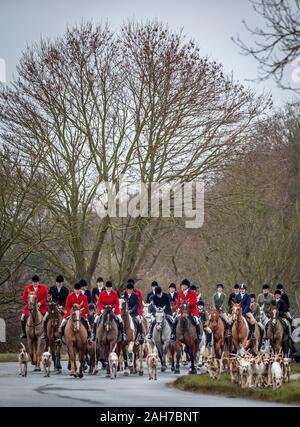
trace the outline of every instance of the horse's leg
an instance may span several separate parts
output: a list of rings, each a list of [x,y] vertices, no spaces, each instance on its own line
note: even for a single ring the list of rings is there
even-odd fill
[[[196,368],[195,367],[195,345],[192,345],[189,349],[189,355],[191,364],[191,368],[190,369],[189,374],[196,374],[197,372]]]
[[[85,362],[86,348],[85,349],[84,347],[80,349],[78,354],[79,362],[79,371],[77,375],[80,378],[82,378],[84,374],[83,375],[84,366]]]
[[[130,341],[128,345],[128,351],[127,349],[128,355],[128,364],[130,372],[133,373],[134,359],[134,341]],[[126,357],[127,359],[127,355],[126,353]]]
[[[73,346],[72,342],[69,346],[68,344],[68,350],[70,366],[70,371],[71,369],[70,375],[72,376],[76,376],[76,372],[75,357]]]
[[[141,376],[143,376],[143,360],[144,346],[143,342],[140,341],[139,344],[139,369],[138,369],[140,377]]]
[[[176,364],[174,372],[175,374],[179,374],[180,372],[180,365],[181,349],[181,344],[178,342],[176,342]]]
[[[127,348],[127,346],[124,346],[123,349],[123,353],[124,367],[124,371],[123,375],[125,376],[129,376],[130,372],[128,366]]]
[[[32,341],[29,337],[29,334],[27,330],[27,340],[28,352],[30,357],[31,363],[31,365],[34,365],[35,364],[33,348]]]
[[[170,342],[170,346],[171,360],[171,371],[174,372],[175,370],[175,362],[174,358],[175,354],[175,344],[172,342]]]

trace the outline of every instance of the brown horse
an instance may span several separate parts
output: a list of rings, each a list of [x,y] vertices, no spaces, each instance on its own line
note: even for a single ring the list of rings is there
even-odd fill
[[[254,354],[258,354],[258,351],[261,340],[261,334],[259,326],[255,321],[254,339],[248,339],[249,327],[246,318],[242,314],[242,309],[240,303],[232,303],[232,318],[233,322],[232,329],[232,336],[233,344],[235,348],[236,352],[238,352],[242,346],[246,350],[253,349]]]
[[[43,334],[43,317],[42,313],[38,309],[38,305],[37,296],[35,292],[28,292],[28,304],[29,316],[26,323],[26,330],[27,338],[28,350],[31,360],[31,364],[35,366],[34,371],[41,371],[40,365],[41,361],[41,357],[43,352],[45,348],[45,342],[41,339]]]
[[[103,365],[106,366],[107,372],[106,376],[109,377],[110,375],[110,369],[108,361],[108,357],[110,353],[116,349],[118,342],[119,334],[119,330],[117,322],[111,306],[107,305],[103,311],[101,317],[97,326],[96,336],[99,353],[99,358]]]
[[[241,346],[245,349],[248,347],[248,338],[249,328],[246,320],[242,313],[241,305],[238,303],[232,303],[232,319],[233,323],[232,328],[232,336],[233,344],[237,353],[240,350]]]
[[[225,326],[220,314],[219,310],[215,309],[213,309],[211,313],[209,322],[208,326],[211,330],[213,335],[213,341],[215,354],[216,358],[221,359],[222,355],[224,351],[225,339]]]
[[[62,370],[61,362],[60,361],[62,344],[54,343],[58,335],[59,326],[60,326],[63,316],[56,303],[51,300],[48,304],[48,315],[47,330],[47,334],[48,344],[51,350],[52,356],[54,363],[54,368],[57,373],[60,374]]]
[[[119,341],[116,351],[120,358],[121,352],[123,356],[124,366],[124,376],[128,376],[130,372],[133,373],[134,367],[134,347],[136,332],[136,328],[132,319],[128,311],[128,305],[126,300],[120,298],[120,303],[121,315],[123,322],[124,326],[124,330],[128,341]]]
[[[68,351],[69,357],[69,363],[71,371],[70,375],[76,377],[83,378],[83,371],[85,360],[86,349],[87,343],[87,332],[86,327],[82,324],[81,319],[81,313],[82,303],[80,304],[74,304],[71,310],[71,314],[69,318],[65,327],[64,336]],[[77,368],[76,363],[76,355],[78,355],[79,364],[79,368]]]
[[[182,345],[185,344],[185,349],[190,358],[191,366],[189,373],[196,374],[197,370],[195,366],[195,358],[199,347],[199,343],[197,340],[197,335],[195,326],[194,326],[190,317],[190,307],[187,301],[183,301],[181,305],[180,313],[180,317],[177,323],[176,330],[176,345],[175,349],[176,353],[176,363],[174,373],[176,374],[180,373],[180,363],[179,365],[181,355]]]
[[[286,358],[289,356],[290,344],[291,346],[289,335],[286,331],[286,327],[284,326],[283,321],[279,316],[278,308],[272,306],[271,313],[270,311],[271,316],[270,320],[266,327],[266,331],[267,337],[270,341],[270,343],[275,353],[275,354],[279,354],[282,350]]]

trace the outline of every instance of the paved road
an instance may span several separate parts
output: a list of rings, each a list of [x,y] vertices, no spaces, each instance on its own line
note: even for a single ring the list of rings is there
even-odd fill
[[[287,406],[281,404],[258,402],[249,400],[196,394],[175,389],[170,385],[176,376],[172,372],[159,373],[157,381],[149,381],[146,372],[143,377],[136,376],[124,377],[120,372],[116,380],[106,378],[103,370],[96,376],[86,376],[81,379],[71,377],[67,374],[66,363],[63,364],[63,375],[53,375],[49,378],[44,378],[42,373],[33,371],[30,365],[27,379],[19,376],[17,363],[0,363],[0,406],[68,406],[72,407],[85,406],[122,406],[126,407],[139,406],[150,406],[154,407],[165,406],[191,406],[195,407],[212,406]],[[182,370],[183,375],[187,370]]]

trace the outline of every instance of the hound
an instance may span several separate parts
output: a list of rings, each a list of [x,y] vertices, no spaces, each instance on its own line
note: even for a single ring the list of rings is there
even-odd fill
[[[239,369],[237,359],[236,357],[230,357],[229,360],[229,368],[231,380],[232,383],[239,384],[240,380],[239,379]]]
[[[207,368],[209,375],[212,379],[217,379],[217,381],[220,377],[222,369],[222,359],[218,359],[212,356],[208,356],[205,365],[206,369]]]
[[[283,382],[289,382],[290,380],[290,374],[291,370],[290,366],[291,360],[290,358],[284,357],[282,361],[283,369]]]
[[[156,353],[149,353],[147,357],[147,363],[149,376],[149,380],[153,380],[151,379],[157,380],[157,371],[158,357]]]
[[[267,374],[268,369],[266,364],[263,359],[264,358],[260,355],[254,359],[253,364],[253,372],[254,382],[254,386],[259,388],[264,386],[264,379]]]
[[[21,343],[21,346],[20,351],[18,356],[19,368],[19,375],[26,377],[27,375],[27,367],[29,358],[25,347],[23,343]]]
[[[111,352],[109,355],[108,360],[110,371],[110,378],[115,380],[117,371],[118,365],[118,356],[116,352]]]
[[[276,389],[281,387],[282,386],[283,378],[283,374],[280,362],[276,361],[272,363],[271,368],[271,377],[273,389]]]
[[[252,386],[252,376],[253,374],[250,360],[244,359],[246,358],[240,358],[238,362],[239,366],[239,370],[240,384],[242,388],[251,388]]]
[[[47,351],[42,354],[42,363],[44,371],[44,377],[50,377],[50,370],[52,361],[51,350],[49,346],[48,351]]]

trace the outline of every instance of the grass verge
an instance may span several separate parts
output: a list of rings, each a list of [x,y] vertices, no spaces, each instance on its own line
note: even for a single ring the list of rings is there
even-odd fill
[[[238,386],[230,382],[230,377],[228,373],[223,373],[218,381],[210,378],[208,374],[200,375],[188,375],[178,378],[173,385],[180,390],[197,392],[207,394],[220,395],[228,397],[235,397],[269,401],[291,404],[291,403],[300,405],[300,379],[295,380],[285,384],[279,390],[274,390],[270,388],[266,389],[242,389]]]

